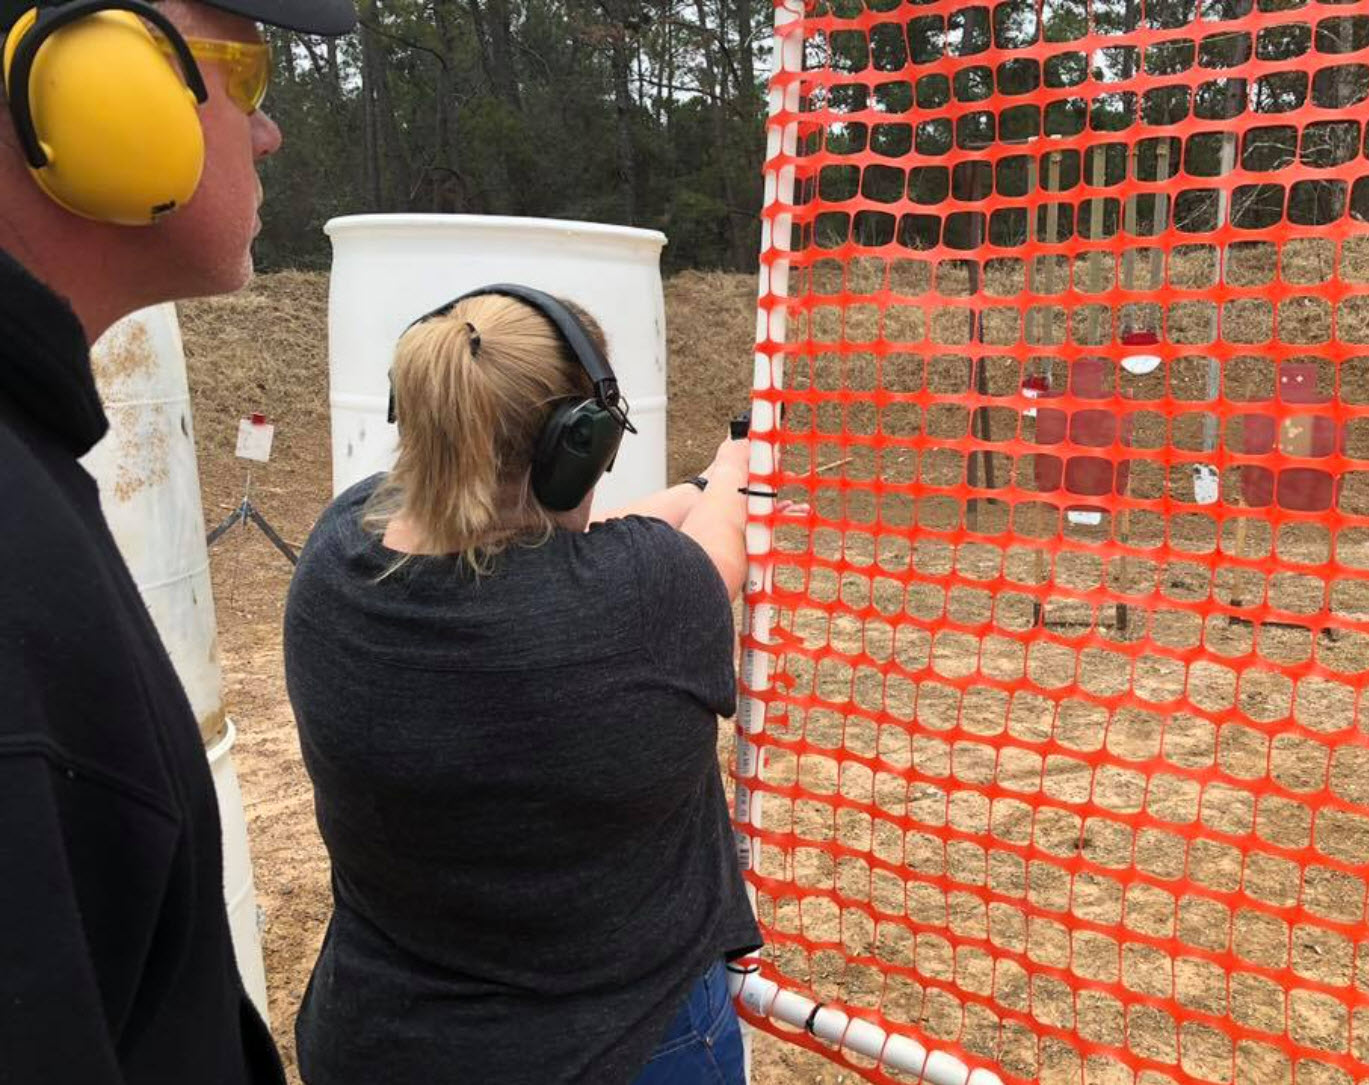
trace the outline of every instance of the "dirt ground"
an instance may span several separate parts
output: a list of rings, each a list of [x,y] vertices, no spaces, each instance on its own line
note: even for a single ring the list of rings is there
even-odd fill
[[[310,788],[302,766],[283,679],[280,628],[291,568],[258,531],[236,527],[215,546],[211,559],[227,711],[238,727],[235,762],[244,795],[269,990],[271,1023],[293,1084],[296,1080],[292,1023],[330,913],[327,860],[315,826]],[[186,303],[179,307],[190,378],[206,523],[212,527],[238,506],[247,483],[245,465],[233,456],[239,418],[263,410],[277,427],[271,462],[252,472],[252,500],[287,540],[300,545],[330,496],[326,276],[288,272],[260,277],[239,296]],[[666,291],[670,360],[668,462],[671,479],[686,478],[704,467],[730,419],[748,401],[754,336],[755,280],[749,276],[687,273],[668,281]],[[856,1080],[852,1072],[763,1033],[757,1037],[753,1081],[758,1085],[835,1085]],[[721,721],[720,758],[730,757],[733,724]]]

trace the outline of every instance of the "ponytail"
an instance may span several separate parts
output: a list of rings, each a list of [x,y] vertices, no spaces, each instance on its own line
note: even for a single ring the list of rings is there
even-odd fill
[[[547,318],[518,300],[495,294],[469,298],[444,315],[414,326],[399,340],[391,376],[399,422],[399,446],[396,464],[363,511],[363,526],[380,534],[399,516],[414,531],[416,548],[425,554],[457,554],[478,573],[489,571],[490,559],[516,539],[545,541],[557,522],[531,495],[529,476],[536,440],[557,401],[593,393],[588,380]],[[588,318],[592,335],[598,327]]]

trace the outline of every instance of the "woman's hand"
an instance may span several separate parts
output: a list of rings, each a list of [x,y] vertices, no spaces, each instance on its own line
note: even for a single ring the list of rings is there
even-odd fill
[[[720,473],[727,479],[741,478],[738,487],[745,486],[749,475],[750,445],[748,438],[737,440],[726,439],[719,446],[712,461],[700,475],[712,483],[715,475]]]

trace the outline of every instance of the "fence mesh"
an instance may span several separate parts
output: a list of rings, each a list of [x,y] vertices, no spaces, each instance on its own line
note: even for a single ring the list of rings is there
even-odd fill
[[[753,502],[750,607],[737,826],[767,941],[762,976],[1011,1080],[1114,1085],[1190,1082],[1343,1085],[1369,1080],[1369,708],[1363,701],[1369,652],[1369,4],[1266,0],[1017,0],[999,3],[819,0],[777,26],[769,159],[756,398],[762,454],[752,488],[811,503],[811,515],[790,521]],[[845,1049],[838,1056],[876,1081],[917,1079]]]

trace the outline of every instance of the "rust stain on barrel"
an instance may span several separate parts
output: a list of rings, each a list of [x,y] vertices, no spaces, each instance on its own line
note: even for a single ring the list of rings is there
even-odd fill
[[[161,428],[140,427],[127,420],[114,426],[119,444],[118,468],[113,492],[117,500],[125,502],[141,491],[165,483],[169,477],[168,444],[166,435]],[[159,418],[162,413],[162,407],[151,408]]]
[[[204,745],[208,750],[224,737],[227,730],[226,715],[225,710],[221,705],[198,720],[199,731]]]
[[[141,323],[132,322],[120,334],[101,344],[101,350],[92,353],[92,367],[95,378],[103,397],[111,398],[116,384],[141,371],[152,369],[155,365],[155,358],[146,329]]]
[[[169,443],[164,422],[165,409],[161,404],[139,409],[111,411],[111,438],[117,442],[116,470],[112,490],[116,501],[127,502],[141,491],[165,483],[169,477]],[[108,407],[116,407],[127,392],[124,386],[135,376],[155,370],[157,363],[155,351],[144,324],[133,322],[92,353],[92,370],[103,399]]]

